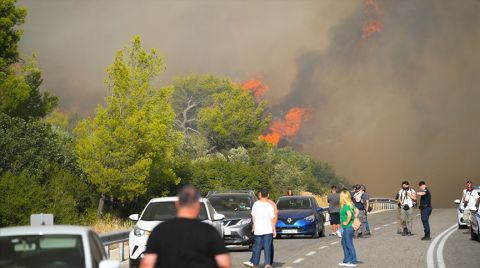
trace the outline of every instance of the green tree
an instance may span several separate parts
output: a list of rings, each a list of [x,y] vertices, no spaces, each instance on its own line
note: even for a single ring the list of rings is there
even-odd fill
[[[24,23],[27,12],[26,8],[19,8],[15,6],[17,0],[2,0],[0,3],[0,69],[4,69],[6,65],[7,66],[14,63],[18,61],[18,43],[24,31],[18,27]]]
[[[123,202],[132,200],[147,192],[147,187],[159,189],[162,185],[178,184],[179,182],[172,168],[176,143],[181,137],[177,132],[173,131],[173,123],[176,115],[170,105],[171,87],[157,89],[151,85],[151,81],[159,75],[165,68],[162,58],[157,51],[153,49],[148,52],[142,47],[140,37],[136,36],[132,41],[131,47],[117,53],[113,64],[107,69],[108,77],[105,84],[111,92],[110,96],[106,97],[106,107],[97,107],[95,118],[88,118],[79,123],[76,129],[77,138],[76,150],[79,160],[79,164],[87,174],[90,181],[98,187],[98,191],[102,194],[99,204],[99,217],[103,208],[103,201],[105,196],[113,197]]]
[[[267,102],[263,101],[257,104],[252,95],[244,91],[238,87],[214,95],[212,105],[204,108],[199,111],[198,127],[200,131],[217,150],[229,149],[241,146],[246,148],[251,147],[261,134],[267,128],[271,118],[270,114],[266,114],[265,108]]]

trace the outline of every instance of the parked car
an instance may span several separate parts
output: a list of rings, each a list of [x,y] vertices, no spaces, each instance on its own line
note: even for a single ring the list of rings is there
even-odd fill
[[[480,242],[480,209],[478,206],[477,209],[475,213],[472,213],[471,218],[471,223],[470,230],[471,238],[472,240],[476,240]],[[480,190],[477,190],[477,194],[479,195],[480,198]]]
[[[175,202],[178,201],[178,197],[163,197],[150,200],[141,214],[133,214],[129,216],[130,219],[137,222],[129,235],[129,245],[130,267],[138,267],[145,251],[148,238],[154,228],[161,223],[176,216],[176,211]],[[218,214],[208,200],[204,198],[200,198],[201,207],[199,220],[210,224],[216,228],[221,235],[223,235],[223,230],[222,221],[225,217],[223,214]]]
[[[223,232],[225,244],[230,245],[246,245],[251,246],[253,243],[252,222],[251,211],[253,204],[258,199],[253,191],[225,191],[221,192],[217,191],[211,191],[207,194],[207,198],[215,209],[221,214],[225,215],[225,219],[223,221]]]
[[[15,267],[35,268],[42,267],[69,268],[120,268],[120,262],[116,261],[108,260],[103,244],[97,234],[89,228],[80,226],[58,225],[51,225],[47,226],[27,226],[0,228],[0,268]]]
[[[278,220],[276,225],[277,237],[280,238],[286,235],[310,235],[315,238],[317,238],[324,235],[324,220],[323,209],[319,207],[316,199],[312,196],[285,196],[279,198],[277,202],[278,216]]]
[[[458,205],[457,210],[457,218],[458,228],[460,229],[464,229],[468,228],[463,218],[463,216],[465,205],[462,201],[461,199],[457,199],[453,201],[455,202],[454,203]],[[474,186],[474,190],[478,193],[480,192],[480,186]]]

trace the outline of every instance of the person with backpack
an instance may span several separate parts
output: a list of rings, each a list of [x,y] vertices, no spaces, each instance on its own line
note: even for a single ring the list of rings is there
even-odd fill
[[[402,236],[412,236],[413,218],[413,209],[416,199],[416,194],[415,190],[410,188],[408,181],[402,181],[402,189],[398,192],[399,196],[398,203],[399,201],[401,212],[401,220],[404,227],[402,234]]]
[[[355,237],[361,237],[367,233],[366,224],[367,220],[366,219],[366,212],[365,199],[364,192],[361,185],[356,185],[352,193],[352,199],[353,203],[358,210],[359,211],[358,216],[359,219],[362,224],[361,225],[360,229],[359,229],[355,231]]]
[[[338,264],[339,266],[352,267],[357,267],[357,260],[356,251],[353,242],[354,230],[353,225],[356,215],[358,215],[358,211],[352,201],[351,195],[347,190],[343,190],[340,194],[340,217],[341,227],[343,231],[341,243],[344,254],[344,260]]]

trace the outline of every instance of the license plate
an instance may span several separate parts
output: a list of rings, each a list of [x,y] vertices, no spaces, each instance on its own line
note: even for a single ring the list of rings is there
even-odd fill
[[[298,230],[294,229],[284,229],[282,232],[286,234],[293,234],[298,233]]]
[[[224,231],[224,235],[231,235],[231,230],[225,229]]]

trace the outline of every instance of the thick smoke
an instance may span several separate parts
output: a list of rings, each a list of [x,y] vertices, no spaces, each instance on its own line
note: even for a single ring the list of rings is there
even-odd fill
[[[240,82],[260,74],[271,89],[267,95],[277,116],[294,106],[311,107],[312,118],[301,130],[294,144],[300,149],[335,165],[339,173],[349,178],[352,183],[365,183],[373,196],[393,196],[402,180],[409,179],[412,185],[422,178],[430,183],[436,206],[447,206],[458,196],[466,178],[475,178],[480,171],[480,148],[479,101],[480,31],[480,2],[475,0],[454,1],[440,0],[377,1],[383,13],[381,31],[362,39],[362,26],[368,16],[363,0],[341,1],[104,1],[50,1],[22,0],[19,5],[26,5],[29,10],[21,46],[23,52],[37,51],[45,79],[45,86],[60,96],[63,109],[90,114],[106,93],[103,86],[104,68],[112,62],[115,51],[127,44],[134,34],[141,34],[147,47],[156,47],[166,56],[167,68],[163,83],[168,83],[173,76],[195,72],[228,75]]]

